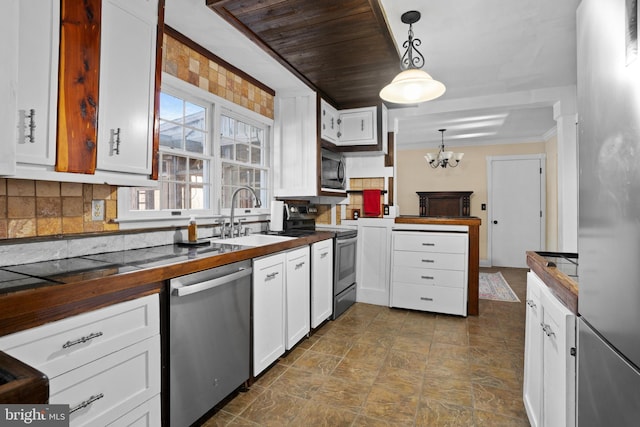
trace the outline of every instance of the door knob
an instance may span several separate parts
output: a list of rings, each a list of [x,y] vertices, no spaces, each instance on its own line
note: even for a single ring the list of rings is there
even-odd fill
[[[494,219],[493,224],[498,224],[498,222],[499,221],[495,220]]]

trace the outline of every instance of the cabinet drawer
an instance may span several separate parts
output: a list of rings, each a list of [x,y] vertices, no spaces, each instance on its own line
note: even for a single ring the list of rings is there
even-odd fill
[[[433,252],[456,253],[466,253],[468,238],[467,234],[440,233],[430,232],[394,232],[394,250],[412,251]]]
[[[1,350],[45,373],[50,379],[118,350],[159,333],[159,298],[157,294],[121,303],[9,335],[0,338],[0,350]]]
[[[466,265],[467,259],[465,254],[451,253],[419,252],[403,251],[396,250],[394,253],[394,265],[398,266],[420,268],[458,270],[464,270]]]
[[[466,284],[464,271],[429,269],[398,266],[396,263],[393,270],[393,281],[414,284],[424,286],[438,286],[458,288],[463,288]]]
[[[70,426],[89,426],[104,425],[118,418],[160,393],[160,337],[157,335],[73,370],[50,381],[50,404],[68,404],[70,408]]]
[[[107,427],[146,427],[161,426],[161,402],[160,393],[151,399],[114,421],[108,424]]]
[[[466,301],[464,289],[433,286],[426,286],[394,282],[392,285],[392,295],[391,306],[396,307],[427,311],[461,315],[466,316]]]

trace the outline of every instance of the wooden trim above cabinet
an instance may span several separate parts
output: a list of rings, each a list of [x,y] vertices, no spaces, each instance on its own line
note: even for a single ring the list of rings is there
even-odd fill
[[[151,167],[151,179],[157,180],[159,172],[159,159],[160,117],[160,101],[161,83],[163,52],[164,22],[165,4],[165,0],[159,0],[158,9],[158,18],[156,40],[156,54],[155,77],[154,102],[154,110],[152,152]]]
[[[387,149],[387,153],[385,154],[384,165],[386,167],[393,167],[394,165],[395,152],[394,143],[395,145],[394,138],[394,132],[388,132],[387,135],[388,140]]]
[[[56,171],[91,174],[95,173],[96,164],[98,112],[101,23],[101,0],[87,0],[80,2],[73,0],[61,0],[59,80]]]

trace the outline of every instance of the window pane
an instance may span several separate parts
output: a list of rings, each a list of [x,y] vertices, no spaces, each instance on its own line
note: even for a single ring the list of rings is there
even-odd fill
[[[192,183],[205,183],[205,162],[201,159],[189,159],[189,181]]]
[[[205,119],[206,109],[200,106],[187,102],[185,102],[185,126],[187,126],[198,129],[205,129]]]
[[[260,146],[262,145],[263,137],[263,130],[255,127],[252,127],[252,135],[251,142],[253,145]]]
[[[238,182],[238,176],[239,170],[238,166],[233,165],[229,164],[222,164],[222,179],[223,185],[231,185],[234,183]]]
[[[234,133],[235,120],[229,117],[225,116],[221,116],[220,134],[223,138],[227,138],[234,139],[235,131]]]
[[[164,154],[162,157],[162,180],[177,181],[181,181],[185,182],[187,179],[187,160],[185,157],[168,155]]]
[[[260,165],[262,165],[262,160],[261,156],[262,150],[258,147],[252,146],[251,149],[251,164]]]
[[[242,185],[253,186],[253,169],[241,167],[239,173],[239,179],[236,184]]]
[[[171,95],[161,92],[160,97],[160,118],[162,119],[174,121],[182,124],[183,114],[183,101],[180,99]]]
[[[185,197],[185,185],[177,183],[161,183],[162,201],[162,209],[186,209],[187,207]]]
[[[160,145],[172,148],[182,148],[182,135],[183,127],[172,122],[168,122],[160,119]]]
[[[187,129],[187,133],[185,138],[186,142],[186,151],[198,153],[204,153],[205,141],[205,133],[201,131],[191,130]]]
[[[130,192],[130,209],[138,211],[155,210],[160,208],[160,203],[159,190],[154,188],[133,188]]]
[[[221,157],[222,159],[233,160],[234,158],[234,147],[233,142],[229,142],[225,140],[221,140]]]
[[[249,163],[249,159],[250,153],[249,149],[250,149],[249,145],[241,144],[236,144],[236,160],[241,162],[248,163]]]
[[[208,208],[208,203],[206,203],[206,193],[210,191],[210,186],[200,185],[195,185],[191,184],[189,188],[190,188],[190,209],[203,209]]]

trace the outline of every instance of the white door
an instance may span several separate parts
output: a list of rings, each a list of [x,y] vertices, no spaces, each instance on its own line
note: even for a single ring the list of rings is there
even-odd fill
[[[509,156],[488,158],[489,194],[489,229],[491,262],[493,266],[514,267],[526,268],[526,251],[543,250],[544,243],[544,155],[533,155],[531,156]]]

